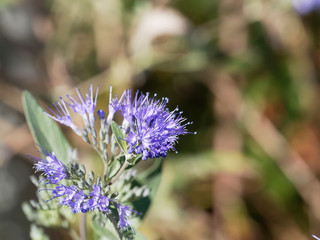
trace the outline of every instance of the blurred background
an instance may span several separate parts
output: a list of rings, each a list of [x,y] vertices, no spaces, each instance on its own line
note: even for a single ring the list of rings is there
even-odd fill
[[[30,90],[44,107],[68,93],[74,93],[74,86],[85,91],[90,82],[95,86],[100,86],[99,107],[106,108],[108,103],[108,91],[110,84],[119,95],[126,88],[138,89],[144,92],[158,93],[158,97],[170,97],[169,108],[173,109],[178,105],[188,120],[194,122],[188,129],[199,134],[183,136],[177,146],[178,154],[170,153],[166,160],[161,185],[155,201],[140,229],[148,239],[279,240],[303,240],[312,239],[311,234],[320,235],[320,7],[319,1],[315,0],[149,0],[0,0],[0,239],[6,240],[29,239],[29,224],[21,209],[21,203],[35,198],[35,189],[28,178],[33,172],[32,163],[24,154],[37,155],[35,145],[25,121],[21,100],[22,90]],[[80,149],[79,157],[91,161],[91,149],[67,129],[63,128],[72,145]],[[58,239],[71,239],[63,233]]]

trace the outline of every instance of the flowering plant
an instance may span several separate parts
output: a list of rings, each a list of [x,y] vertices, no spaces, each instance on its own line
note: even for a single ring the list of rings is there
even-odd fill
[[[180,135],[188,134],[186,128],[189,124],[178,109],[170,111],[166,108],[168,98],[157,99],[146,94],[137,92],[133,100],[131,90],[126,90],[120,98],[112,95],[112,88],[111,86],[107,116],[103,109],[96,110],[98,95],[98,87],[95,93],[91,84],[85,97],[77,88],[77,97],[67,96],[66,100],[60,97],[60,101],[54,104],[47,112],[43,112],[39,105],[28,92],[24,92],[23,99],[27,121],[41,153],[42,157],[28,156],[33,160],[36,171],[41,173],[39,181],[34,175],[31,179],[38,188],[38,201],[32,201],[23,205],[23,209],[29,220],[35,223],[31,229],[31,239],[46,239],[44,232],[39,226],[64,228],[75,238],[87,239],[86,228],[87,224],[86,215],[90,214],[92,218],[92,228],[96,239],[132,239],[136,236],[143,238],[142,234],[135,229],[139,225],[151,202],[160,180],[161,173],[162,159],[155,160],[152,167],[139,175],[133,167],[142,160],[161,158],[165,157],[170,150],[176,151],[175,145]],[[103,163],[104,169],[101,176],[91,171],[87,173],[86,167],[80,164],[75,150],[72,150],[66,139],[52,120],[69,127],[98,153]],[[77,213],[82,213],[80,221],[79,234],[71,227]],[[70,111],[82,117],[82,127],[75,123]],[[122,115],[122,124],[118,125],[113,119],[117,111]],[[95,123],[98,118],[100,124]],[[97,131],[97,124],[101,128]]]

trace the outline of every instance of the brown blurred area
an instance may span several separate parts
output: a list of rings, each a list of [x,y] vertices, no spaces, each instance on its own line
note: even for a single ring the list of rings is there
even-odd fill
[[[119,95],[126,88],[138,89],[145,92],[158,93],[158,97],[170,97],[169,108],[173,109],[178,105],[188,120],[194,122],[188,129],[199,134],[183,136],[177,145],[178,154],[171,153],[166,160],[161,185],[155,201],[140,229],[148,239],[159,239],[177,240],[183,239],[244,240],[303,240],[312,239],[311,234],[320,235],[320,77],[320,12],[312,12],[303,16],[295,11],[290,1],[264,0],[82,0],[1,0],[0,8],[0,239],[6,240],[29,239],[29,224],[21,210],[21,203],[35,198],[35,189],[28,178],[33,172],[32,163],[24,154],[37,155],[36,148],[25,120],[20,95],[25,89],[34,94],[44,108],[67,93],[74,94],[74,86],[85,90],[91,81],[94,86],[100,86],[99,108],[107,108],[108,92],[110,84]],[[68,129],[63,128],[72,145],[80,149],[79,156],[88,156],[91,149]]]

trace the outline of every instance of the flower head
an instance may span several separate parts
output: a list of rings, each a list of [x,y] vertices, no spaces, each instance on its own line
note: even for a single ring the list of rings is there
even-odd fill
[[[134,232],[130,223],[128,219],[128,218],[132,216],[133,213],[137,213],[137,212],[133,210],[128,206],[117,203],[116,205],[118,210],[119,218],[118,227],[123,231],[129,228]]]
[[[69,98],[70,102],[66,102],[72,109],[74,112],[81,115],[86,125],[94,126],[94,114],[97,102],[97,99],[99,87],[98,87],[94,98],[92,84],[91,82],[89,89],[88,87],[88,92],[85,96],[85,99],[83,96],[80,90],[76,89],[78,95],[76,99],[67,94],[68,99]]]
[[[49,108],[50,112],[51,110],[52,115],[46,112],[44,112],[47,116],[60,123],[71,128],[79,135],[81,135],[81,131],[78,128],[73,122],[71,118],[70,114],[64,101],[60,102],[62,103],[58,102],[55,104],[53,104],[55,109]]]
[[[78,135],[82,136],[82,134],[78,127],[73,123],[71,116],[67,107],[68,106],[76,113],[80,115],[84,121],[85,125],[91,127],[93,130],[95,122],[95,118],[94,115],[96,106],[99,86],[94,97],[92,83],[88,89],[88,93],[84,97],[79,89],[76,89],[77,95],[76,99],[67,94],[68,101],[60,97],[61,102],[54,103],[54,109],[50,108],[51,114],[45,112],[45,114],[54,120],[62,124],[72,128]]]
[[[50,153],[41,148],[41,152],[44,156],[44,158],[40,158],[33,156],[28,156],[35,161],[35,165],[36,171],[42,171],[45,177],[49,183],[55,184],[64,179],[68,178],[68,174],[67,173],[66,168],[62,162],[57,159],[53,151],[50,155]]]
[[[73,213],[83,212],[84,213],[90,210],[91,211],[97,210],[103,213],[108,213],[109,211],[110,199],[104,195],[100,186],[96,184],[92,186],[88,185],[91,189],[91,191],[86,190],[78,189],[78,187],[74,185],[68,186],[62,184],[58,184],[55,188],[51,189],[44,189],[47,190],[52,191],[53,197],[51,200],[56,198],[60,198],[59,204],[70,207]]]
[[[179,112],[178,108],[170,112],[166,107],[169,98],[163,98],[160,100],[155,100],[156,94],[153,98],[149,98],[149,92],[145,95],[141,93],[137,92],[133,101],[131,100],[132,98],[131,90],[126,90],[124,96],[120,100],[114,99],[111,104],[115,109],[121,113],[124,119],[124,123],[123,126],[129,126],[126,128],[127,134],[126,141],[128,142],[129,148],[129,153],[142,154],[142,159],[146,160],[148,157],[152,158],[165,157],[168,150],[175,150],[174,146],[178,139],[179,135],[187,134],[186,127],[191,122],[185,123],[185,118],[181,117],[182,112]]]
[[[95,184],[92,188],[92,190],[89,195],[91,197],[88,201],[87,203],[90,210],[94,210],[95,208],[99,207],[99,201],[102,196],[101,195],[101,187],[99,185]]]
[[[59,203],[62,205],[68,206],[72,209],[70,210],[74,213],[77,213],[81,211],[84,212],[82,208],[84,201],[87,197],[83,190],[79,190],[76,186],[73,185],[69,187],[62,184],[59,185],[54,188],[56,189],[51,189],[54,197],[50,200],[61,197]]]
[[[101,212],[106,213],[110,211],[108,208],[110,203],[110,199],[103,195],[99,197],[98,204],[97,203],[98,207],[98,208]]]
[[[59,182],[64,179],[72,179],[72,175],[68,174],[68,170],[62,162],[58,160],[52,151],[52,155],[42,148],[41,149],[41,153],[46,157],[42,159],[37,157],[30,156],[35,162],[35,167],[37,171],[42,171],[45,178],[50,184],[57,185],[51,189],[42,189],[52,191],[53,198],[51,199],[60,198],[59,203],[62,205],[69,206],[73,213],[84,212],[97,210],[101,212],[106,213],[110,211],[109,208],[110,200],[104,193],[100,185],[96,184],[92,186],[87,183],[85,188],[78,189],[80,188],[75,185],[67,186]]]
[[[82,191],[84,190],[79,190],[81,191],[76,191],[76,192],[73,196],[72,200],[70,201],[68,205],[69,205],[73,213],[77,213],[81,211],[82,211],[82,205],[87,197],[87,195]],[[84,212],[87,211],[86,209]]]

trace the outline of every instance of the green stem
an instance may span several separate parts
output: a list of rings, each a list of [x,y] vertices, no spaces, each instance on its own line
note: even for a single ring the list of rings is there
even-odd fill
[[[104,172],[103,176],[104,178],[102,179],[107,179],[108,173],[108,166],[107,162],[103,161],[104,163]]]
[[[126,157],[125,161],[120,169],[117,173],[109,182],[110,185],[117,181],[128,165],[128,161]]]

